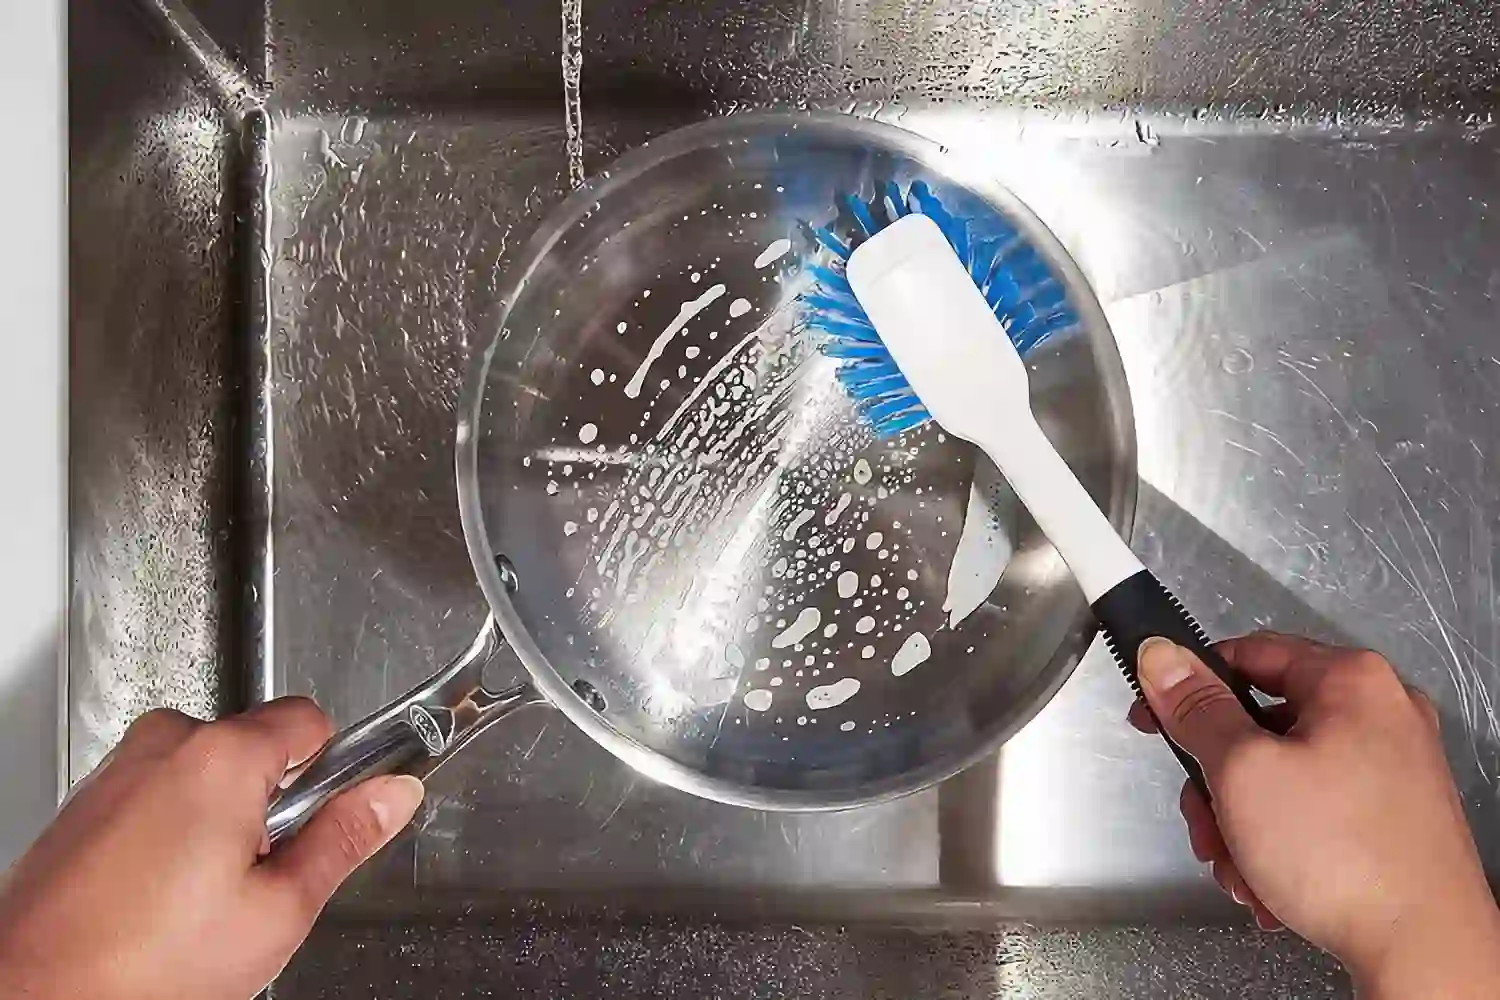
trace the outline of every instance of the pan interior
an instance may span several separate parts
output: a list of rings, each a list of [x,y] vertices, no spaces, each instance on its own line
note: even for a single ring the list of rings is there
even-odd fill
[[[1050,236],[1009,196],[947,162],[937,149],[890,126],[764,116],[691,129],[643,148],[566,205],[536,239],[472,395],[472,487],[462,490],[486,547],[510,560],[520,584],[499,615],[542,685],[607,746],[635,761],[659,761],[658,776],[710,797],[769,807],[843,806],[903,793],[961,768],[1025,723],[1059,686],[1093,636],[1085,603],[1065,568],[988,462],[932,425],[893,440],[878,440],[853,410],[799,321],[810,244],[798,222],[845,224],[835,209],[842,192],[871,196],[880,182],[924,180],[956,214],[1017,227],[1049,261],[1083,320],[1030,354],[1033,408],[1062,453],[1116,524],[1128,527],[1134,504],[1134,456],[1128,399],[1115,346],[1092,295]]]

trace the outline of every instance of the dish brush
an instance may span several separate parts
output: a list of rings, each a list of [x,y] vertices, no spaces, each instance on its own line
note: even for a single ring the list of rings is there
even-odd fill
[[[844,360],[837,377],[864,416],[881,435],[899,435],[931,420],[956,437],[971,442],[991,458],[1077,579],[1127,680],[1139,694],[1138,651],[1144,640],[1158,635],[1190,650],[1222,679],[1256,722],[1269,729],[1268,717],[1248,684],[1214,651],[1198,622],[1127,546],[1043,432],[1030,407],[1028,374],[1021,354],[1076,321],[1063,289],[1034,250],[1025,247],[978,245],[929,192],[914,184],[910,197],[897,201],[887,192],[888,223],[881,226],[856,198],[848,206],[868,237],[851,249],[825,227],[812,235],[844,262],[843,273],[819,265],[814,272],[819,287],[807,297],[807,325],[825,335],[824,352]],[[1201,768],[1193,757],[1166,737],[1190,779],[1207,795]]]

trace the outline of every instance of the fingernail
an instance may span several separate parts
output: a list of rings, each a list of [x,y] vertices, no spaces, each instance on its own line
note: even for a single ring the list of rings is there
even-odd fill
[[[382,832],[389,835],[403,828],[411,819],[422,802],[425,789],[420,779],[407,775],[392,775],[372,780],[369,805]]]
[[[1142,643],[1138,651],[1139,674],[1144,685],[1159,694],[1164,693],[1190,678],[1193,672],[1192,661],[1187,651],[1163,637],[1150,637]]]

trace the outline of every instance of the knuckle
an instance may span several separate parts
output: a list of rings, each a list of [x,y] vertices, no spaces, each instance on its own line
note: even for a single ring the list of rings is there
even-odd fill
[[[236,727],[220,722],[198,727],[181,745],[180,754],[193,773],[216,782],[244,773],[243,756],[243,737]]]
[[[1381,654],[1375,651],[1367,649],[1353,651],[1346,661],[1355,671],[1371,676],[1394,676],[1394,670],[1389,661]]]
[[[332,839],[341,860],[351,869],[362,863],[381,841],[380,825],[373,810],[366,806],[362,805],[356,808],[340,809],[334,819],[334,835]]]
[[[198,725],[197,721],[174,709],[159,707],[146,712],[131,723],[126,732],[125,739],[146,740],[161,740],[189,732],[194,726]]]
[[[1404,696],[1405,690],[1392,666],[1381,654],[1369,650],[1351,651],[1330,665],[1325,676],[1325,682],[1332,692],[1341,697],[1365,699],[1372,698],[1388,698],[1399,692]]]
[[[240,717],[243,720],[257,719],[267,715],[276,716],[280,715],[324,721],[329,718],[313,699],[298,695],[286,695],[266,702],[250,710]]]
[[[1441,731],[1441,717],[1436,705],[1426,693],[1417,688],[1407,688],[1410,698],[1419,718],[1435,731]]]
[[[1171,718],[1179,725],[1191,725],[1209,716],[1227,702],[1235,702],[1234,696],[1227,687],[1217,684],[1205,684],[1187,693],[1171,707]]]

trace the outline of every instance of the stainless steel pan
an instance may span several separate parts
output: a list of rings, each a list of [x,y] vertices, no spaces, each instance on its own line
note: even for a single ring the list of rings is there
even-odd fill
[[[1123,369],[1102,312],[1077,267],[1042,224],[984,171],[899,128],[841,116],[742,115],[682,129],[629,154],[551,214],[512,273],[494,339],[474,363],[457,430],[456,469],[466,543],[493,616],[467,651],[423,684],[337,736],[269,810],[272,839],[284,837],[341,788],[378,772],[428,773],[493,723],[524,705],[548,703],[640,773],[695,795],[760,809],[838,809],[889,799],[938,782],[991,752],[1035,715],[1063,683],[1095,634],[1085,603],[1067,571],[992,470],[932,427],[894,443],[874,440],[832,381],[830,364],[798,332],[803,220],[840,227],[838,197],[873,192],[880,181],[923,179],[977,228],[1008,226],[1042,253],[1082,321],[1033,356],[1033,406],[1046,430],[1118,527],[1129,530],[1135,503],[1134,439]],[[483,666],[508,642],[531,681],[498,693],[483,686]]]

